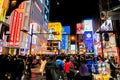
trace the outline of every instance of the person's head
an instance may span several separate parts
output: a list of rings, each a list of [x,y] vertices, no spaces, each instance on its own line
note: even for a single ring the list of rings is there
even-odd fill
[[[66,59],[66,62],[69,62],[70,60],[70,58],[68,56]]]
[[[61,59],[61,57],[59,56],[57,56],[56,59]]]
[[[43,62],[45,60],[45,56],[43,56],[42,58]]]
[[[54,56],[52,54],[49,58],[52,60],[54,60]]]

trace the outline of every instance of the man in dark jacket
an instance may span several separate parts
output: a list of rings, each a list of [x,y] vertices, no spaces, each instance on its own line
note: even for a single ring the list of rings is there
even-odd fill
[[[56,64],[54,60],[55,57],[54,56],[50,56],[48,61],[47,62],[45,66],[46,76],[46,80],[59,80],[57,79],[56,68]]]
[[[64,67],[64,62],[62,61],[62,57],[61,56],[57,56],[56,60],[56,64],[58,68],[57,68],[56,72],[57,72],[59,79],[61,76],[62,80],[64,77],[63,73]]]

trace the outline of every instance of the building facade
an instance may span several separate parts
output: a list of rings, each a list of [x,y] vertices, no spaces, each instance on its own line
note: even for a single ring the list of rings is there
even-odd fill
[[[99,0],[100,15],[101,25],[99,29],[97,30],[96,31],[94,35],[95,37],[95,45],[96,47],[95,52],[99,54],[100,52],[104,57],[113,56],[114,56],[116,60],[120,62],[120,45],[119,47],[120,43],[120,34],[118,30],[120,29],[118,29],[120,26],[120,13],[119,15],[120,9],[120,1],[118,0]],[[108,35],[106,38],[106,34]]]
[[[47,32],[47,27],[49,19],[49,0],[28,0],[30,1],[25,1],[20,4],[18,8],[13,11],[10,16],[6,16],[7,18],[5,22],[9,24],[9,28],[10,32],[9,30],[10,35],[9,37],[9,41],[4,40],[3,45],[4,49],[5,47],[7,51],[7,53],[11,54],[13,51],[13,54],[26,54],[30,53],[31,54],[36,54],[40,52],[38,51],[43,49],[46,50],[47,38],[48,37],[44,34],[42,34]],[[6,39],[8,38],[6,37],[5,37]]]

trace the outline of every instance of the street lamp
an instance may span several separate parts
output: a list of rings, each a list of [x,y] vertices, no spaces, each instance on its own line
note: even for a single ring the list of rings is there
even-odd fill
[[[71,40],[74,41],[75,40],[75,36],[71,36]]]
[[[75,46],[75,53],[77,53],[76,49],[77,51],[77,45],[76,47],[77,43],[77,36],[75,35],[71,35],[70,38],[71,44],[74,44]]]

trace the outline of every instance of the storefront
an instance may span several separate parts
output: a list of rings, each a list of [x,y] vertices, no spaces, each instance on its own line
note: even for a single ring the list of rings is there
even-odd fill
[[[113,33],[113,27],[111,18],[108,18],[101,26],[95,33],[94,35],[94,39],[95,51],[96,55],[100,55],[105,57],[106,58],[110,58],[108,57],[114,56],[114,57],[118,62],[119,58],[118,49],[116,45],[116,35],[117,34]],[[109,37],[105,37],[105,34],[109,35],[107,36]],[[100,33],[101,30],[101,35]],[[105,39],[108,38],[107,40]]]

